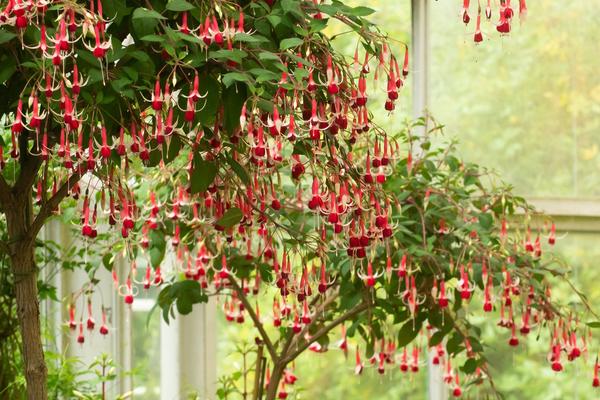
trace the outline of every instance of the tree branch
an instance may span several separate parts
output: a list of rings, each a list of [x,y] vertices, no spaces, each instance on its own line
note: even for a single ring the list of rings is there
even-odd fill
[[[43,226],[47,218],[51,216],[61,202],[69,193],[71,189],[80,179],[83,174],[78,166],[75,173],[74,172],[69,178],[49,200],[43,204],[39,212],[27,232],[27,237],[29,241],[34,241],[38,233]]]
[[[42,158],[31,154],[28,148],[28,143],[29,139],[28,135],[21,135],[19,138],[19,144],[21,155],[20,160],[21,168],[18,179],[14,186],[14,190],[17,196],[26,192],[33,184],[37,175],[38,170],[42,163]]]
[[[13,197],[11,192],[12,190],[2,175],[0,175],[0,210],[4,210],[6,209],[8,205],[12,203]]]
[[[320,338],[325,335],[334,328],[349,319],[359,314],[369,308],[370,303],[366,302],[362,302],[331,322],[329,325],[325,326],[318,331],[308,340],[289,355],[283,355],[284,358],[283,361],[286,364],[292,361],[308,348],[311,344]]]
[[[303,338],[308,330],[319,320],[318,315],[325,311],[326,307],[335,301],[338,297],[339,292],[339,288],[337,288],[336,291],[327,297],[325,299],[319,306],[315,311],[314,316],[314,320],[310,323],[304,326],[301,331],[297,334],[292,333],[290,338],[286,342],[284,349],[282,350],[282,354],[286,354],[290,348],[293,348],[296,343]]]
[[[245,308],[248,312],[255,326],[258,330],[265,344],[273,362],[277,362],[279,358],[277,354],[276,350],[270,338],[266,332],[260,320],[248,300],[242,289],[236,280],[233,275],[229,274],[228,279],[238,294],[239,299],[241,300]]]

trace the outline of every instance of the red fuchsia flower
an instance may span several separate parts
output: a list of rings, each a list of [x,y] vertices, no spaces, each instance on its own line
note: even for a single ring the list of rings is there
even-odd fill
[[[157,79],[156,79],[154,91],[151,99],[152,109],[156,111],[160,111],[162,109],[163,99],[161,92],[159,77],[157,75]]]
[[[347,358],[348,354],[348,344],[346,334],[346,329],[345,325],[342,325],[341,328],[342,332],[340,341],[338,341],[337,346],[339,349],[343,351],[346,358]]]
[[[519,0],[519,17],[522,21],[526,18],[527,14],[527,9],[526,0]]]
[[[106,160],[110,157],[111,153],[111,149],[108,145],[106,128],[103,126],[101,129],[101,136],[102,144],[100,150],[100,154],[102,158]]]
[[[182,16],[181,21],[182,21],[181,25],[177,24],[177,30],[182,33],[185,34],[189,34],[195,30],[189,28],[188,23],[188,13],[189,12],[185,11],[180,15]]]
[[[106,312],[103,306],[102,309],[102,324],[99,329],[99,333],[104,336],[108,334],[109,331],[106,322]]]
[[[598,361],[598,357],[596,357],[596,360],[594,364],[593,373],[592,387],[596,388],[599,387],[600,387],[600,379],[599,377],[600,365]]]
[[[551,341],[551,351],[548,356],[549,362],[550,360],[552,370],[556,372],[560,372],[564,369],[560,359],[561,355],[562,347],[560,342],[559,329],[558,327],[555,327],[553,337]]]
[[[406,78],[409,72],[409,68],[408,70],[409,64],[409,50],[407,45],[405,49],[405,50],[403,66],[402,74],[404,78]]]
[[[403,303],[407,306],[412,318],[415,316],[419,305],[423,303],[427,298],[424,296],[420,296],[417,291],[415,277],[414,275],[411,275],[409,280],[408,275],[405,279],[405,290],[402,295],[402,299]]]
[[[358,277],[364,282],[367,287],[372,287],[375,285],[376,279],[383,275],[384,271],[375,274],[373,273],[373,269],[371,261],[370,260],[367,264],[367,273],[368,274],[364,275],[359,271],[361,270],[357,271],[357,273]]]
[[[462,393],[459,380],[459,375],[457,372],[454,376],[455,380],[454,389],[453,387],[452,393],[454,397],[461,397]]]
[[[470,22],[469,9],[470,0],[463,0],[463,7],[461,13],[461,15],[463,23],[467,24]]]
[[[513,322],[511,325],[511,336],[508,342],[509,345],[513,347],[514,347],[518,346],[519,342],[519,340],[517,336],[516,335],[516,325],[513,320]]]
[[[405,277],[406,277],[407,271],[407,254],[403,254],[401,259],[399,267],[398,266],[397,276],[401,279]]]
[[[366,105],[368,98],[366,91],[367,90],[366,85],[366,80],[365,76],[361,74],[361,75],[358,80],[358,94],[356,98],[355,103],[358,107],[362,107]]]
[[[222,32],[220,31],[216,17],[213,14],[212,21],[208,30],[212,37],[214,42],[219,46],[222,47],[222,46],[224,42],[224,37]]]
[[[75,330],[77,326],[77,324],[75,321],[75,305],[72,303],[70,303],[69,306],[69,320],[68,325],[71,330]]]
[[[491,294],[493,287],[492,275],[488,275],[487,281],[484,290],[484,301],[483,308],[484,312],[491,312],[493,308],[492,301],[492,296]]]
[[[230,272],[227,267],[227,262],[225,254],[223,254],[222,257],[221,264],[221,268],[219,271],[219,277],[223,279],[227,278],[229,276]]]
[[[75,63],[73,64],[72,79],[72,83],[66,79],[67,87],[71,88],[73,95],[74,99],[77,99],[81,89],[81,87],[86,85],[89,77],[84,79],[83,75],[79,75],[77,64]]]
[[[529,253],[533,253],[534,252],[534,248],[532,243],[531,240],[531,230],[529,226],[527,229],[527,231],[525,245],[525,251]]]
[[[487,0],[487,4],[485,10],[486,19],[491,19],[492,15],[491,4],[491,0]]]
[[[408,348],[404,347],[399,366],[400,371],[404,373],[408,372],[409,367],[408,364],[408,354],[407,349]]]
[[[411,368],[411,372],[416,373],[419,371],[419,357],[420,351],[418,346],[414,346],[412,352],[412,358],[410,368]]]
[[[97,24],[94,29],[95,35],[95,45],[89,45],[84,42],[84,46],[97,58],[100,59],[104,58],[107,52],[112,46],[110,40],[106,40],[102,41],[101,33]]]
[[[481,7],[478,8],[478,13],[476,21],[476,27],[474,35],[474,41],[475,43],[479,43],[483,41],[483,36],[481,30]]]
[[[278,399],[282,400],[287,399],[288,395],[287,391],[285,389],[285,384],[282,380],[278,394]]]
[[[500,19],[496,27],[498,32],[504,34],[509,34],[511,27],[512,9],[508,6],[505,5],[508,3],[502,3],[500,6]]]
[[[83,334],[83,322],[80,322],[79,325],[79,333],[76,340],[77,340],[77,343],[82,344],[85,342],[85,338]]]
[[[44,57],[47,53],[48,49],[46,27],[43,23],[40,27],[40,40],[38,44],[32,46],[24,44],[22,45],[26,48],[34,50],[35,49],[40,49],[41,52]]]
[[[283,379],[285,383],[289,385],[293,385],[297,380],[297,378],[296,376],[291,369],[287,368],[284,372],[284,376]]]
[[[329,53],[327,60],[326,74],[327,80],[327,88],[330,95],[334,95],[338,94],[339,90],[339,84],[341,83],[341,79],[338,75],[337,68],[334,69],[331,56]]]
[[[572,361],[576,359],[581,356],[581,349],[578,345],[577,342],[577,338],[575,330],[572,330],[570,334],[568,336],[566,348],[568,356],[568,361]]]
[[[551,226],[550,233],[548,239],[548,243],[552,246],[555,244],[556,240],[556,227],[554,221]]]
[[[459,291],[462,299],[467,300],[471,298],[471,294],[474,290],[474,284],[469,281],[469,275],[467,270],[466,272],[464,265],[461,264],[460,269]]]
[[[124,299],[124,302],[129,305],[133,304],[134,298],[134,294],[132,285],[131,278],[129,275],[126,280],[125,288],[124,289],[125,291],[123,295]]]
[[[86,326],[88,330],[93,330],[95,326],[95,321],[92,315],[92,306],[91,299],[88,299],[88,304],[87,302],[88,308],[88,318],[86,322]]]
[[[29,16],[27,15],[27,11],[29,11],[31,5],[30,1],[26,0],[14,0],[9,2],[9,6],[8,4],[7,9],[12,9],[12,13],[14,14],[15,18],[15,26],[19,29],[25,29],[28,25],[29,20]]]
[[[15,113],[15,118],[13,123],[11,127],[11,130],[13,135],[18,135],[23,131],[24,125],[22,119],[23,115],[23,103],[21,99],[19,99],[16,112]]]
[[[439,291],[438,304],[440,308],[444,309],[448,306],[449,302],[447,297],[446,296],[445,280],[441,279],[439,286],[440,287]]]
[[[355,366],[354,371],[355,375],[361,375],[364,368],[364,364],[361,360],[359,346],[357,345],[355,352]]]
[[[201,99],[205,98],[208,94],[200,95],[199,90],[199,77],[197,72],[196,71],[194,78],[192,87],[188,96],[183,96],[189,99],[194,105]]]
[[[278,108],[276,105],[273,110],[272,119],[270,115],[267,118],[267,125],[269,129],[270,134],[274,137],[275,137],[279,136],[282,130],[283,124],[282,120],[280,118]]]
[[[317,353],[321,353],[326,352],[326,348],[325,348],[319,343],[315,341],[316,342],[311,343],[309,347],[308,346],[309,351],[311,351]]]

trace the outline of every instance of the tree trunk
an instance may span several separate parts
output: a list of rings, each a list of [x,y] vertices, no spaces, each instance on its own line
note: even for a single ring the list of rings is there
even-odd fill
[[[280,365],[275,363],[270,379],[269,383],[267,387],[266,400],[273,400],[277,398],[278,392],[279,384],[283,375],[286,365],[284,364]]]
[[[34,257],[34,242],[26,237],[27,230],[31,223],[32,216],[31,197],[31,190],[28,190],[19,201],[15,201],[14,207],[6,210],[7,224],[10,247],[11,268],[14,276],[16,306],[19,319],[23,350],[23,356],[27,386],[27,395],[29,400],[47,400],[47,372],[42,343],[39,314],[39,306],[37,284],[37,269]]]

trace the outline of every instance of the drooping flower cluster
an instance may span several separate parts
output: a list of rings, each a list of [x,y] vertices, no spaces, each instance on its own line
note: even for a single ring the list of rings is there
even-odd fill
[[[481,289],[483,312],[500,311],[500,326],[510,330],[509,346],[517,346],[533,325],[552,324],[549,359],[553,371],[563,370],[561,358],[576,359],[587,350],[588,339],[576,318],[560,316],[552,307],[548,286],[534,286],[532,272],[541,256],[541,242],[527,235],[524,252],[507,237],[504,205],[493,211],[495,197],[480,205],[460,188],[443,186],[459,179],[434,165],[446,163],[453,174],[462,169],[451,160],[415,160],[399,140],[378,129],[371,119],[370,81],[384,81],[385,110],[393,112],[410,69],[408,48],[395,49],[350,7],[313,1],[298,2],[297,8],[271,0],[268,7],[225,4],[201,10],[184,1],[153,10],[141,8],[125,11],[116,2],[93,0],[89,7],[67,2],[13,0],[3,3],[0,26],[13,28],[22,70],[31,75],[15,93],[10,125],[10,157],[16,160],[34,156],[42,165],[35,186],[40,215],[53,213],[67,194],[81,201],[81,235],[92,243],[105,221],[120,232],[129,268],[120,275],[113,269],[114,286],[126,304],[133,304],[138,290],[164,285],[161,307],[169,310],[175,302],[183,314],[208,291],[220,294],[227,321],[242,323],[249,319],[262,328],[259,308],[249,307],[249,295],[268,294],[273,328],[287,327],[292,341],[318,353],[328,350],[309,329],[345,309],[334,300],[341,295],[363,302],[347,318],[358,322],[373,344],[366,357],[383,374],[387,364],[397,363],[402,372],[418,372],[425,349],[432,348],[456,397],[463,393],[452,357],[459,351],[442,348],[441,339],[452,330],[474,366],[468,374],[473,380],[485,374],[485,365],[470,335],[445,322],[457,319],[457,310],[476,302],[474,293]],[[357,48],[350,62],[333,50],[319,23],[327,15],[351,26],[365,24],[359,33],[364,52]],[[88,305],[87,323],[76,319],[75,298],[70,307],[69,328],[79,331],[76,341],[84,343],[84,327],[95,329],[90,303],[79,295],[82,311]],[[384,331],[385,317],[373,324],[359,313],[369,308],[398,316],[395,325]],[[514,13],[508,0],[500,2],[499,32],[508,34]],[[297,378],[289,371],[273,380],[281,399]],[[175,267],[160,268],[166,249],[165,236],[169,238]],[[469,1],[465,1],[461,19],[469,24]],[[479,11],[474,41],[482,41]],[[357,348],[355,373],[364,368]],[[348,351],[345,329],[338,348]],[[104,311],[100,334],[109,332]],[[0,146],[0,168],[5,168],[4,149]],[[520,15],[526,12],[525,1],[520,1]],[[555,244],[554,225],[548,242]],[[493,227],[502,218],[499,234]],[[492,18],[489,1],[486,16]],[[107,5],[116,15],[103,11]]]

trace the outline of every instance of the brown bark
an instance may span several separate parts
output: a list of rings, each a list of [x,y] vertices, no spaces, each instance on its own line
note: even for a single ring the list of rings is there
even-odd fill
[[[31,188],[22,195],[18,196],[13,203],[5,210],[7,221],[11,267],[14,276],[15,292],[15,297],[21,332],[28,400],[47,400],[47,372],[42,343],[39,315],[40,316],[37,285],[37,269],[34,257],[34,241],[29,238],[27,231],[32,221]]]
[[[272,400],[276,399],[278,394],[279,384],[283,375],[286,366],[287,365],[281,362],[275,364],[273,370],[271,374],[269,383],[267,387],[266,400]]]

